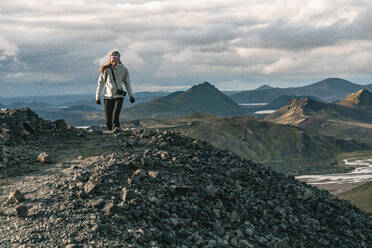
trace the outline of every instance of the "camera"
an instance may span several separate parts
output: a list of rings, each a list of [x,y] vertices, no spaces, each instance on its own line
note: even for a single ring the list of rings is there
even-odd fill
[[[117,89],[116,94],[119,95],[126,96],[126,91],[119,89]]]

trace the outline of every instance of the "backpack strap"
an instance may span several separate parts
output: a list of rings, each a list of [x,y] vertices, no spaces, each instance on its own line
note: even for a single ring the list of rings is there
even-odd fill
[[[111,66],[110,67],[113,78],[115,84],[117,89],[119,89],[117,85],[115,77],[114,72]]]

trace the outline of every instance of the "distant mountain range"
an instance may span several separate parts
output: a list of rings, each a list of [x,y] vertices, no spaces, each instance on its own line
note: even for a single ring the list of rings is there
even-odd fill
[[[148,118],[165,118],[186,116],[198,112],[220,116],[253,115],[257,111],[278,109],[289,102],[293,98],[298,98],[302,96],[320,101],[327,101],[358,91],[362,87],[367,88],[371,85],[358,85],[342,79],[330,78],[314,84],[303,87],[291,88],[274,88],[268,85],[264,85],[252,91],[245,91],[238,93],[226,92],[227,96],[209,83],[203,83],[192,87],[186,91],[174,92],[170,94],[165,92],[139,92],[135,93],[136,101],[135,105],[130,105],[127,98],[124,104],[122,114],[122,120],[130,120]],[[51,120],[60,119],[65,119],[70,125],[95,125],[104,123],[103,110],[102,106],[95,105],[94,94],[89,95],[84,95],[45,96],[35,97],[0,98],[2,107],[14,108],[19,107],[28,107],[39,114],[43,118]],[[247,105],[243,107],[238,105],[233,99],[241,103],[270,103],[264,106],[253,106]],[[349,103],[345,102],[344,105]]]
[[[228,116],[243,115],[247,114],[247,111],[232,100],[232,99],[225,95],[207,81],[203,83],[192,87],[186,91],[175,92],[164,97],[161,97],[157,99],[125,109],[122,114],[123,119],[130,120],[148,118],[153,118],[162,119],[166,118],[186,116],[196,112],[198,112],[220,116]]]
[[[121,116],[122,120],[131,120],[147,118],[156,118],[160,119],[164,118],[186,116],[198,112],[220,116],[227,116],[244,115],[248,113],[246,109],[240,106],[208,82],[201,83],[203,84],[196,85],[185,91],[180,91],[169,94],[165,92],[139,92],[135,94],[136,101],[136,105],[129,105],[127,98],[124,104]],[[25,97],[14,99],[0,99],[8,103],[4,107],[12,108],[23,107],[28,107],[39,114],[42,118],[50,120],[63,119],[69,124],[74,126],[97,125],[104,123],[104,118],[102,106],[97,106],[94,100],[94,95],[76,95],[76,98],[68,94],[63,102],[63,96],[55,96],[35,98],[36,97]],[[35,101],[37,99],[45,102]]]
[[[69,125],[78,126],[100,125],[104,123],[103,109],[103,105],[97,105],[95,102],[95,93],[90,94],[62,95],[40,96],[34,96],[16,97],[12,98],[8,97],[4,98],[0,98],[0,108],[7,108],[11,109],[23,107],[27,107],[31,109],[41,117],[47,120],[51,120],[64,119]],[[170,94],[166,92],[136,92],[136,104],[139,104]],[[124,108],[127,108],[129,104],[127,98],[123,105]]]
[[[352,138],[362,140],[372,140],[372,94],[366,90],[360,90],[346,96],[344,100],[333,103],[324,103],[308,98],[293,99],[290,103],[284,106],[275,112],[267,116],[266,119],[281,124],[288,124],[313,130],[325,135],[329,135],[341,138]]]
[[[361,85],[355,84],[346,80],[338,78],[329,78],[307,86],[300,87],[282,88],[275,88],[265,85],[259,88],[254,90],[244,91],[231,95],[231,98],[238,103],[268,103],[279,97],[283,95],[312,96],[319,98],[325,101],[337,101],[343,99],[344,97],[352,92],[355,92],[362,89],[372,90],[372,84],[366,85]]]

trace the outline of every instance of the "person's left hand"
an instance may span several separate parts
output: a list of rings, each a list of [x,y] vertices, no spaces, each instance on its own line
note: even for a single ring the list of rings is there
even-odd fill
[[[135,102],[135,98],[134,97],[130,97],[130,102],[133,104]]]

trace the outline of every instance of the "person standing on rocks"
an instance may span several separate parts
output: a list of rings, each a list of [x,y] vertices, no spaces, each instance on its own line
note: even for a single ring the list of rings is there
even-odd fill
[[[122,106],[123,101],[126,95],[126,91],[123,90],[124,85],[129,95],[131,104],[135,103],[135,100],[131,86],[131,81],[129,75],[128,69],[123,65],[120,59],[120,53],[117,51],[112,51],[110,54],[110,59],[107,63],[100,66],[100,75],[98,80],[98,84],[96,92],[96,103],[100,105],[101,103],[100,99],[103,88],[105,88],[104,97],[104,110],[107,130],[119,130],[120,126],[119,118]]]

